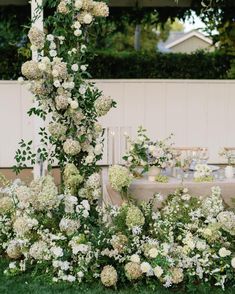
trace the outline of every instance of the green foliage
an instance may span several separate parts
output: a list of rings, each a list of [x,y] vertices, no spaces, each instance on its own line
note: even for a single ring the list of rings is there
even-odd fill
[[[2,274],[8,262],[9,261],[5,259],[1,259],[0,264],[0,293],[5,294],[27,294],[31,293],[38,294],[52,294],[56,293],[67,294],[110,294],[114,293],[113,289],[105,289],[102,285],[95,283],[85,284],[79,285],[75,283],[71,284],[65,283],[61,283],[53,284],[48,282],[48,275],[34,276],[33,278],[29,273],[25,273],[25,275],[10,277]],[[173,291],[164,288],[156,284],[155,290],[152,290],[143,283],[139,285],[129,286],[127,287],[125,286],[117,293],[122,294],[169,294]],[[232,287],[227,289],[224,291],[220,289],[216,288],[212,288],[208,285],[202,285],[195,285],[191,291],[186,291],[188,292],[200,294],[208,294],[213,292],[215,294],[232,294],[234,290]],[[182,289],[174,289],[174,293],[182,293]]]
[[[36,153],[34,153],[32,145],[33,142],[32,141],[26,142],[22,139],[19,143],[19,149],[17,149],[15,157],[14,157],[16,161],[16,165],[13,166],[13,169],[16,174],[19,174],[21,170],[29,165],[33,166],[36,162]]]
[[[211,53],[207,53],[200,51],[191,54],[175,53],[162,53],[130,52],[123,52],[119,53],[111,51],[110,52],[100,51],[96,55],[90,62],[90,71],[93,78],[101,79],[102,78],[110,79],[127,78],[143,78],[186,79],[227,79],[227,73],[230,68],[231,61],[233,57],[219,52]]]
[[[169,179],[168,177],[160,174],[161,175],[158,175],[155,177],[155,181],[161,183],[168,183]]]
[[[235,60],[233,60],[231,64],[231,67],[228,73],[228,77],[232,79],[235,79]]]
[[[20,66],[24,60],[30,56],[30,52],[26,45],[26,36],[25,31],[23,25],[29,22],[30,13],[29,6],[23,8],[9,6],[3,7],[0,6],[0,54],[1,58],[0,63],[0,79],[10,79],[10,80],[19,78],[20,72]]]

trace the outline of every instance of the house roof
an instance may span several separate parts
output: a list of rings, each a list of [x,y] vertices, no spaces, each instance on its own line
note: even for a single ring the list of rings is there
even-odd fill
[[[197,30],[193,30],[187,33],[186,33],[175,35],[175,37],[171,39],[169,38],[165,44],[166,49],[169,49],[189,39],[193,37],[196,37],[202,40],[212,46],[213,42],[210,38],[207,37],[202,33]]]
[[[163,42],[164,41],[160,41],[157,46],[159,51],[164,52],[170,52],[170,49],[179,44],[193,37],[196,37],[211,45],[213,44],[213,41],[202,33],[197,30],[193,30],[186,33],[184,32],[171,32],[167,40]]]

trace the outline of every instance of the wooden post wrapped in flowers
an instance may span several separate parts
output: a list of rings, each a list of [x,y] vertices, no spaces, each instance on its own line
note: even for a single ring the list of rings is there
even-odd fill
[[[96,162],[101,159],[103,150],[103,127],[97,122],[97,118],[106,114],[116,103],[109,97],[105,97],[92,83],[87,80],[90,76],[87,70],[88,66],[86,58],[88,47],[89,28],[95,21],[96,17],[107,17],[109,13],[108,6],[103,2],[85,0],[53,1],[49,0],[44,3],[54,10],[54,14],[45,19],[43,32],[33,25],[28,35],[33,51],[37,50],[38,60],[32,60],[25,62],[22,66],[22,73],[29,89],[33,94],[38,103],[38,108],[30,108],[29,115],[35,114],[43,119],[49,119],[48,129],[42,127],[39,133],[41,137],[41,144],[35,152],[31,150],[32,142],[21,141],[21,149],[17,150],[16,156],[17,164],[14,169],[18,172],[28,163],[35,164],[36,156],[43,161],[48,161],[49,170],[53,163],[57,162],[61,170],[65,192],[72,193],[83,197],[88,193],[90,200],[100,198],[101,188],[92,196],[87,190],[85,182],[98,172]]]

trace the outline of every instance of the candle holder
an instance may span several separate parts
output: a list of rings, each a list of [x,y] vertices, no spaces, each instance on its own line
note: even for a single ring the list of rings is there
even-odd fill
[[[119,163],[119,157],[118,159],[119,151],[119,128],[117,127],[110,127],[108,128],[107,129],[107,157],[108,165],[114,165]]]
[[[124,164],[126,162],[123,159],[123,157],[128,151],[130,147],[130,143],[128,139],[130,137],[131,139],[132,128],[130,127],[120,127],[120,163]]]

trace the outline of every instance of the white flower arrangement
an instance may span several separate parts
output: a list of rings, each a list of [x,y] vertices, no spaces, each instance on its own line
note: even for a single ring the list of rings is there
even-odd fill
[[[142,173],[149,170],[150,167],[155,166],[161,168],[165,168],[169,166],[173,166],[175,161],[174,158],[174,154],[172,149],[172,145],[168,142],[171,138],[171,136],[164,140],[159,140],[155,142],[151,141],[146,134],[146,130],[142,127],[139,127],[136,140],[132,140],[129,138],[130,147],[128,152],[124,155],[123,159],[126,161],[126,166],[130,168],[131,171],[135,172],[136,168],[141,167],[142,169]]]
[[[212,171],[212,169],[206,164],[198,164],[195,166],[194,179],[195,181],[200,182],[209,182],[213,180]]]
[[[219,156],[224,157],[227,161],[228,165],[233,165],[235,162],[235,156],[234,152],[233,152],[230,150],[228,150],[224,148],[222,148],[219,152]]]

